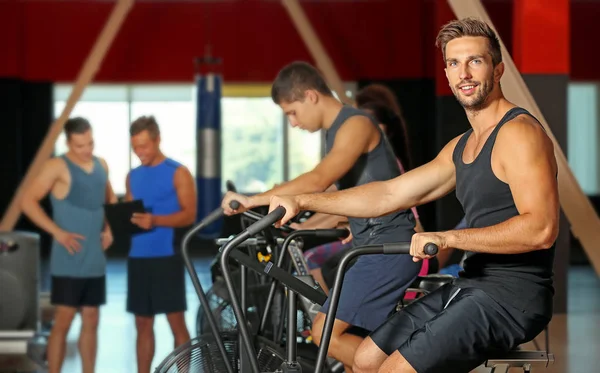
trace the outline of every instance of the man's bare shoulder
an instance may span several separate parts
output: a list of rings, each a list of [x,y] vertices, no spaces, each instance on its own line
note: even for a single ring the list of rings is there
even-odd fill
[[[553,143],[546,131],[538,121],[530,115],[522,114],[504,124],[498,132],[495,147],[499,147],[503,150],[509,151],[517,147],[540,147],[549,149],[553,149]]]
[[[365,115],[353,115],[345,120],[341,126],[340,131],[344,130],[347,131],[360,131],[364,133],[363,131],[375,131],[377,123],[374,123],[369,116]]]
[[[97,158],[99,162],[105,170],[106,171],[108,172],[108,164],[105,159],[101,157],[97,157]]]
[[[185,182],[191,180],[193,180],[193,177],[189,168],[184,165],[180,164],[177,168],[175,172],[174,177],[176,182]]]
[[[58,174],[69,171],[68,170],[67,165],[65,161],[62,157],[52,157],[46,161],[43,167],[43,171],[47,173]]]
[[[442,160],[446,161],[453,162],[453,157],[454,151],[458,143],[462,137],[465,133],[462,133],[451,140],[450,140],[438,154],[439,155],[435,158],[438,160]]]

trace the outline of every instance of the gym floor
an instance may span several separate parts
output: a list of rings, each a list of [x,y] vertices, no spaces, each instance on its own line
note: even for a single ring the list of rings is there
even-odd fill
[[[598,360],[597,354],[600,349],[600,336],[597,332],[597,327],[600,323],[600,281],[590,267],[571,267],[569,274],[569,314],[555,316],[550,326],[550,350],[555,354],[556,360],[554,366],[546,370],[534,369],[533,372],[558,373],[577,373],[590,372]],[[135,326],[133,317],[125,312],[126,292],[126,261],[121,259],[109,260],[107,283],[107,303],[101,310],[101,314],[97,361],[97,372],[136,372]],[[156,317],[155,324],[156,346],[153,369],[173,350],[173,338],[165,317]],[[63,371],[70,373],[81,373],[81,365],[77,348],[77,342],[81,321],[76,317],[68,336],[67,354]],[[192,337],[196,336],[195,327],[195,318],[199,303],[189,278],[187,284],[188,311],[186,315],[186,321]],[[209,267],[211,258],[200,258],[194,262],[205,290],[210,287]],[[0,372],[15,373],[15,369],[5,370],[0,363]],[[539,346],[544,347],[544,339],[542,334],[538,339]],[[535,349],[531,343],[524,348]],[[475,372],[484,372],[488,370],[479,369]],[[36,370],[22,370],[30,373]]]

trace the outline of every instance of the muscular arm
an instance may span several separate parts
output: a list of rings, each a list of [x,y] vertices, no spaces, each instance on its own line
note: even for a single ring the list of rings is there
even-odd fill
[[[406,209],[423,204],[442,197],[454,189],[455,185],[455,169],[452,160],[452,153],[458,139],[458,137],[449,143],[438,155],[434,160],[418,168],[412,170],[396,178],[387,181],[375,182],[333,193],[304,194],[294,197],[300,210],[307,210],[351,217],[365,218],[382,216],[402,209]]]
[[[39,227],[54,237],[61,232],[61,228],[47,215],[40,205],[40,200],[46,197],[60,177],[61,172],[64,170],[64,163],[59,159],[49,159],[46,163],[37,177],[32,183],[30,187],[24,192],[21,202],[21,207],[24,214],[34,223]]]
[[[330,229],[334,228],[341,222],[347,221],[347,218],[343,216],[333,215],[320,213],[316,213],[304,222],[300,224],[298,224],[297,229]]]
[[[197,199],[194,180],[191,174],[187,168],[182,166],[175,171],[174,182],[178,199],[181,210],[175,213],[167,215],[153,215],[153,225],[157,226],[180,227],[184,227],[193,224],[196,218],[197,204]]]
[[[357,116],[349,119],[338,131],[332,149],[314,169],[290,181],[261,194],[249,198],[251,207],[268,205],[272,195],[295,195],[303,193],[309,193],[322,192],[329,188],[350,170],[361,155],[367,152],[372,144],[376,144],[379,140],[379,133],[367,117]]]
[[[499,170],[495,173],[500,179],[508,184],[512,193],[519,215],[493,226],[444,232],[444,246],[460,248],[467,251],[490,253],[515,254],[550,248],[558,235],[559,205],[557,178],[556,179],[557,168],[552,142],[545,134],[539,125],[528,119],[509,122],[499,131],[492,158],[498,157]]]

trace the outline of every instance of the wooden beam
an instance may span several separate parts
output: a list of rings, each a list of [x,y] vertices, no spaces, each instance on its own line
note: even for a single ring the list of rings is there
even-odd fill
[[[335,91],[342,102],[349,104],[353,103],[351,99],[346,96],[344,85],[331,59],[325,50],[322,44],[304,11],[297,0],[282,0],[282,4],[287,11],[297,30],[315,61],[317,66],[321,71],[333,90]]]
[[[596,272],[600,277],[600,250],[596,247],[600,241],[600,220],[588,197],[584,193],[572,172],[565,156],[542,113],[513,61],[502,40],[500,40],[505,68],[502,84],[504,93],[510,101],[530,111],[542,124],[553,142],[558,165],[558,182],[560,202],[565,215],[570,222],[573,235],[578,238]],[[448,0],[450,6],[458,18],[476,17],[487,23],[496,30],[480,0]]]
[[[23,193],[37,175],[45,162],[52,154],[56,141],[71,113],[86,87],[93,79],[100,67],[103,60],[122,24],[133,4],[134,0],[118,0],[114,7],[85,62],[82,67],[73,89],[61,114],[52,124],[43,142],[37,152],[25,176],[18,187],[9,206],[0,223],[0,231],[12,231],[18,220],[21,213],[20,201]]]

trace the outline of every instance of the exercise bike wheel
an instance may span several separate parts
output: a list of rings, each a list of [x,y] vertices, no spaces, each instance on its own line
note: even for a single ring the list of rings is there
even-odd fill
[[[218,349],[214,337],[209,333],[193,339],[185,344],[179,347],[166,357],[156,369],[154,373],[226,373],[227,371],[223,358]],[[272,342],[259,336],[256,336],[254,345],[257,353],[257,358],[261,372],[274,372],[283,364],[285,355],[283,349]],[[238,357],[240,352],[239,339],[238,333],[234,331],[224,331],[219,334],[223,341],[229,362],[235,372],[239,371]]]

